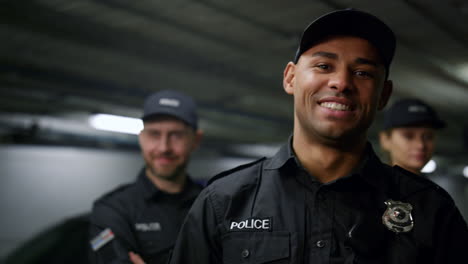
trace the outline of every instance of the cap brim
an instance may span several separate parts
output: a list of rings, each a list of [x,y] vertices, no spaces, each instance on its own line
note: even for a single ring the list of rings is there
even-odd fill
[[[445,122],[441,120],[435,120],[423,119],[421,120],[409,120],[395,121],[391,123],[384,124],[384,130],[395,128],[404,127],[417,127],[424,126],[431,127],[435,129],[442,129],[446,127],[447,126],[446,122]]]
[[[301,39],[301,42],[295,57],[296,64],[302,54],[311,47],[327,37],[334,35],[350,35],[360,37],[365,39],[372,43],[377,49],[382,58],[384,65],[388,68],[394,56],[396,44],[396,39],[392,30],[378,18],[370,14],[361,11],[349,9],[331,12],[321,17],[312,22],[305,30]]]
[[[189,120],[180,114],[180,112],[176,111],[175,111],[171,108],[159,108],[158,111],[147,113],[141,118],[143,121],[147,121],[153,119],[151,118],[156,118],[159,116],[170,116],[182,121],[188,125],[196,129],[197,128],[196,124],[194,124]]]

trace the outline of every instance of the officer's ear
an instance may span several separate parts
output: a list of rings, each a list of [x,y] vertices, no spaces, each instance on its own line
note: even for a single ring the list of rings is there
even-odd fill
[[[389,151],[390,149],[389,143],[390,144],[391,131],[382,131],[380,132],[379,133],[379,140],[381,147],[384,151]]]
[[[294,90],[295,74],[296,64],[292,63],[294,62],[289,62],[286,66],[284,71],[283,74],[283,87],[287,94],[293,94]]]
[[[138,140],[141,150],[143,145],[144,144],[143,141],[143,136],[142,134],[144,133],[143,129],[139,132],[138,136]]]
[[[379,99],[378,110],[382,110],[387,104],[392,93],[393,89],[393,82],[390,80],[385,80],[384,83]]]

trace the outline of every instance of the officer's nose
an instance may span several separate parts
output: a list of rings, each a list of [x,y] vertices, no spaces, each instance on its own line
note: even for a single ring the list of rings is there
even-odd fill
[[[169,151],[170,147],[169,137],[165,136],[162,136],[158,141],[156,145],[157,150],[162,153]]]
[[[352,86],[352,74],[345,70],[339,70],[330,75],[329,83],[329,87],[338,91],[339,92],[344,93],[351,90]]]
[[[427,146],[427,141],[423,138],[425,137],[419,136],[421,137],[416,137],[415,142],[417,148],[421,150],[425,150]]]

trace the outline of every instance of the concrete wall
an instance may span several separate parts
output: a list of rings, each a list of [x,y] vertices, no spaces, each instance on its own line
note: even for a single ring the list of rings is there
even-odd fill
[[[142,164],[138,153],[126,152],[115,152],[63,147],[19,146],[0,146],[0,166],[1,170],[0,201],[0,210],[2,214],[0,221],[0,257],[20,243],[47,227],[65,218],[89,211],[93,200],[103,193],[122,183],[131,181]]]

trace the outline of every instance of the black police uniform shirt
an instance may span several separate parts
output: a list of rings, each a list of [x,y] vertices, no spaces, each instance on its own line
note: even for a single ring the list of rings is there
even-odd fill
[[[398,167],[391,167],[380,162],[368,143],[365,157],[358,168],[346,177],[324,184],[317,181],[301,167],[288,143],[273,157],[242,166],[214,177],[196,199],[181,229],[170,264],[205,263],[397,263],[468,263],[468,228],[458,209],[449,195],[434,183],[424,178],[410,173]],[[405,212],[411,214],[414,226],[409,231],[396,233],[384,224],[383,216],[389,209],[385,202],[391,200],[408,204],[413,208]],[[409,220],[401,225],[411,226]]]
[[[112,232],[113,238],[105,243],[97,250],[90,250],[92,263],[130,263],[127,252],[132,251],[140,255],[147,264],[154,263],[166,263],[173,247],[180,227],[189,209],[202,187],[189,179],[183,191],[178,194],[169,194],[159,190],[147,177],[143,169],[134,183],[122,186],[106,195],[95,201],[91,217],[90,238],[98,238],[100,233],[107,229]]]

